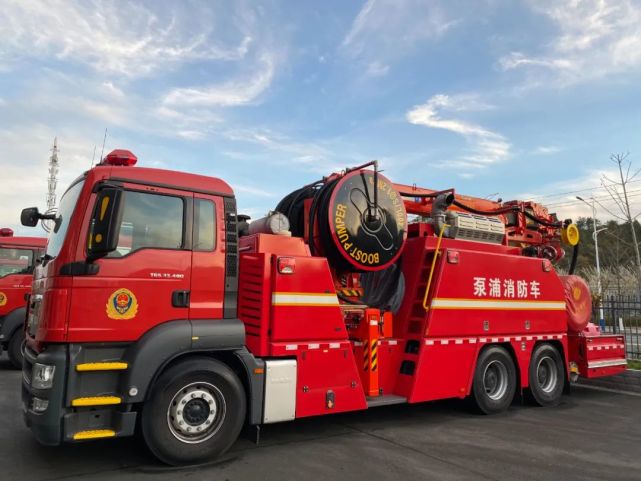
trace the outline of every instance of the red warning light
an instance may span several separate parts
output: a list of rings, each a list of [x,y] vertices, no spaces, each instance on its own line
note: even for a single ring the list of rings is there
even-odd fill
[[[12,237],[14,233],[12,229],[8,228],[0,228],[0,237]]]
[[[137,158],[131,151],[122,149],[116,149],[111,152],[104,158],[102,163],[106,165],[119,166],[132,166],[136,164]]]

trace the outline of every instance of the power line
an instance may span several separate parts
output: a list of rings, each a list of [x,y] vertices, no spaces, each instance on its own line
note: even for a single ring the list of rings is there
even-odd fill
[[[602,185],[598,186],[582,189],[571,191],[556,193],[551,193],[534,196],[533,200],[539,199],[550,198],[562,197],[566,195],[569,195],[597,190],[606,190]],[[637,180],[629,181],[629,184],[637,183],[641,183],[641,179]]]
[[[571,200],[569,199],[565,202],[557,202],[544,205],[549,208],[552,207],[559,207],[566,206],[579,205],[584,202],[577,200]],[[604,203],[612,201],[612,203],[616,201],[608,195],[599,196],[593,197],[596,201],[604,201]],[[641,189],[629,191],[629,197],[635,197],[641,194]]]

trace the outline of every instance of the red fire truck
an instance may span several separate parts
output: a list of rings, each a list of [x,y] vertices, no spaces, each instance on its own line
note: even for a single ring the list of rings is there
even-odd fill
[[[3,227],[0,231],[0,353],[6,349],[11,364],[18,370],[22,365],[21,345],[24,339],[23,334],[26,306],[25,296],[30,292],[34,266],[38,258],[43,254],[47,239],[36,237],[14,237],[11,229]]]
[[[559,276],[553,265],[563,256],[562,241],[578,246],[577,228],[532,202],[496,202],[389,182],[371,163],[331,175],[286,195],[270,216],[250,223],[237,214],[233,190],[221,179],[179,172],[135,167],[136,156],[119,149],[73,182],[62,198],[42,264],[37,266],[29,305],[23,371],[23,405],[25,421],[39,441],[47,445],[133,435],[138,426],[149,449],[168,464],[195,463],[214,458],[232,445],[244,424],[257,426],[311,416],[361,410],[383,405],[470,397],[483,414],[507,410],[515,395],[524,395],[540,406],[556,405],[573,376],[593,377],[614,374],[626,368],[623,337],[602,335],[589,321],[592,300],[586,283],[576,276]],[[42,215],[33,207],[22,211],[22,224],[35,226]]]

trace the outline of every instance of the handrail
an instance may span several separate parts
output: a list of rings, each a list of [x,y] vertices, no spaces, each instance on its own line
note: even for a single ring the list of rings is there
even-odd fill
[[[439,250],[444,232],[445,228],[449,226],[443,222],[440,230],[433,258],[426,288],[423,301],[423,308],[427,311],[429,310],[429,306],[427,304],[429,292],[431,285],[432,280],[436,262],[437,259],[440,254]]]

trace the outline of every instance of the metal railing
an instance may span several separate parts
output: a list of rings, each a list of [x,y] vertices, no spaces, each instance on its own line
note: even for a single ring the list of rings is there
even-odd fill
[[[626,356],[630,359],[641,359],[641,298],[634,296],[606,296],[603,300],[604,320],[599,320],[599,311],[596,307],[593,311],[593,322],[601,327],[602,331],[606,333],[622,334],[625,336],[626,348]]]

